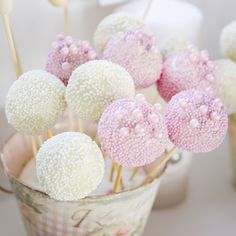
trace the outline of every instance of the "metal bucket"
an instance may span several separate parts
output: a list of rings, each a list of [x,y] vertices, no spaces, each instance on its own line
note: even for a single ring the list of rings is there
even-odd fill
[[[18,178],[23,168],[32,157],[31,142],[30,138],[16,132],[6,143],[2,151],[2,160],[5,172],[10,180],[13,192],[16,198],[28,235],[35,236],[97,236],[128,236],[142,235],[145,226],[153,204],[160,181],[159,179],[152,180],[152,182],[137,188],[119,193],[101,196],[93,196],[87,197],[78,201],[68,202],[56,201],[44,193],[34,189],[25,184]],[[58,132],[65,130],[61,125]]]

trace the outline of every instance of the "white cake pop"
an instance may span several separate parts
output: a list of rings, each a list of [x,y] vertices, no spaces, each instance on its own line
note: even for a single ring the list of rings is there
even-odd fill
[[[133,16],[123,13],[113,13],[102,20],[98,26],[94,35],[94,44],[97,50],[100,54],[102,53],[109,39],[117,33],[133,29],[134,28],[139,28],[144,29],[145,25],[143,21]]]
[[[224,56],[233,60],[236,61],[236,20],[234,21],[233,21],[224,27],[221,33],[220,42],[221,51]]]
[[[68,105],[72,111],[78,115],[82,119],[93,121],[98,121],[106,106],[115,100],[121,98],[129,98],[133,97],[135,93],[135,89],[133,79],[125,69],[120,66],[108,61],[102,60],[95,61],[91,61],[84,64],[77,68],[73,73],[69,81],[66,91],[66,98]]]
[[[215,75],[217,86],[217,96],[224,102],[228,114],[232,114],[232,113],[236,112],[236,63],[230,60],[224,59],[220,60],[215,61],[216,67]]]
[[[104,173],[104,160],[101,151],[95,142],[88,136],[82,133],[76,132],[66,132],[55,136],[44,143],[40,149],[36,157],[36,166],[38,179],[45,192],[51,197],[57,200],[66,201],[75,201],[85,197],[94,190],[95,190],[102,180]]]
[[[6,100],[6,106],[5,108],[8,121],[14,128],[20,132],[27,134],[34,135],[38,135],[52,127],[58,119],[63,113],[66,107],[65,97],[64,99],[65,88],[64,84],[55,76],[45,71],[41,70],[33,70],[23,74],[20,78],[13,83],[8,92]]]
[[[190,41],[185,38],[179,37],[169,37],[160,44],[160,48],[163,58],[165,59],[169,56],[176,53],[182,53],[186,51],[190,46],[195,48],[191,43]]]

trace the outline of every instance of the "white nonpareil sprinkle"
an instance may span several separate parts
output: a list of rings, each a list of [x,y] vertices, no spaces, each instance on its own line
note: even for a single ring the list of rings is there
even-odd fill
[[[135,89],[133,79],[125,69],[120,66],[108,61],[102,60],[98,60],[96,61],[91,61],[82,65],[75,70],[72,75],[69,81],[66,91],[66,98],[68,105],[73,112],[77,114],[79,118],[88,120],[93,121],[98,121],[106,106],[115,100],[121,98],[129,98],[133,97],[135,93]]]
[[[59,79],[53,75],[45,71],[41,70],[33,70],[23,74],[18,80],[13,83],[8,92],[6,100],[6,114],[8,121],[14,128],[20,132],[31,135],[38,135],[45,131],[53,126],[60,116],[63,114],[66,107],[66,102],[64,97],[65,91],[65,87]]]
[[[76,132],[66,132],[55,136],[44,143],[40,149],[36,157],[36,166],[39,182],[49,196],[57,200],[66,201],[74,201],[85,197],[94,190],[95,190],[102,180],[104,173],[104,160],[101,151],[95,142],[88,136],[82,133]]]

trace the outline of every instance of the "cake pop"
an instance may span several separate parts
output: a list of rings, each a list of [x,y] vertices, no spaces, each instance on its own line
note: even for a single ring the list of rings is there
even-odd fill
[[[159,111],[159,105],[152,105],[146,102],[145,97],[139,93],[134,99],[120,99],[115,101],[109,106],[106,109],[102,115],[98,125],[98,135],[101,146],[105,154],[115,162],[123,166],[130,167],[144,166],[152,162],[164,153],[168,138],[167,137],[167,129],[163,118]]]
[[[236,20],[233,21],[224,27],[221,33],[220,41],[220,45],[222,53],[224,56],[233,60],[236,61]]]
[[[219,60],[215,62],[217,67],[216,72],[215,70],[215,75],[217,86],[217,95],[224,103],[226,107],[228,115],[233,113],[236,112],[236,63],[230,60],[225,59],[223,60]]]
[[[187,90],[179,93],[172,97],[172,98],[168,104],[165,117],[166,119],[166,123],[170,140],[174,143],[177,147],[186,151],[197,153],[203,152],[207,152],[211,151],[219,146],[222,142],[225,136],[227,130],[228,124],[228,118],[223,104],[220,99],[216,99],[206,94],[201,91],[193,90]]]
[[[94,190],[95,190],[102,180],[104,173],[104,160],[101,151],[95,142],[88,136],[82,133],[76,132],[66,132],[55,136],[45,142],[39,150],[36,159],[36,166],[38,179],[40,184],[48,195],[56,200],[67,201],[74,201],[85,197]]]
[[[205,51],[198,52],[195,48],[190,47],[186,52],[172,55],[164,62],[162,74],[160,80],[157,81],[157,88],[162,98],[168,101],[176,94],[184,90],[191,89],[197,89],[206,91],[210,96],[214,95],[215,89],[215,81],[214,74],[215,66],[213,62],[209,60],[208,53]]]
[[[17,130],[23,133],[31,135],[39,135],[53,126],[54,124],[63,113],[66,107],[66,103],[64,98],[65,88],[62,82],[53,75],[45,71],[41,70],[33,70],[28,72],[21,75],[19,79],[13,83],[8,92],[6,100],[6,105],[5,109],[8,122]]]
[[[90,46],[89,42],[85,41],[80,41],[75,42],[71,36],[58,35],[56,41],[52,43],[53,50],[49,53],[47,62],[46,66],[46,70],[61,79],[66,86],[71,75],[74,70],[79,66],[91,60],[97,59],[97,55],[95,51]]]
[[[94,44],[96,49],[101,55],[106,45],[110,38],[116,34],[116,33],[125,31],[129,30],[133,28],[140,28],[144,29],[145,27],[144,22],[141,20],[133,16],[123,13],[114,13],[106,17],[101,21],[96,30],[94,36]]]
[[[173,54],[177,54],[186,52],[186,50],[190,47],[194,47],[187,39],[180,37],[169,37],[160,44],[160,48],[162,55],[165,60],[170,56]],[[197,48],[196,49],[197,51]]]
[[[120,98],[133,97],[135,93],[135,89],[132,77],[129,74],[125,69],[120,66],[108,61],[102,60],[95,61],[91,61],[84,64],[77,68],[73,73],[69,81],[66,91],[66,99],[69,106],[73,112],[77,114],[79,118],[95,122],[99,120],[102,113],[107,105],[108,105],[115,100]]]
[[[130,74],[134,78],[135,87],[139,89],[148,87],[155,83],[160,77],[162,66],[162,57],[160,52],[158,48],[155,43],[154,37],[145,33],[142,29],[135,29],[124,32],[121,32],[112,37],[108,42],[105,48],[103,58],[118,64],[124,67]]]

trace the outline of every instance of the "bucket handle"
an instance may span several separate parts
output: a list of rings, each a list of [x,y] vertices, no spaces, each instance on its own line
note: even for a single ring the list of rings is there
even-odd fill
[[[6,194],[12,194],[13,192],[12,191],[5,188],[0,185],[0,191]],[[0,171],[3,171],[4,173],[4,167],[2,159],[3,158],[3,154],[4,153],[0,152]]]

